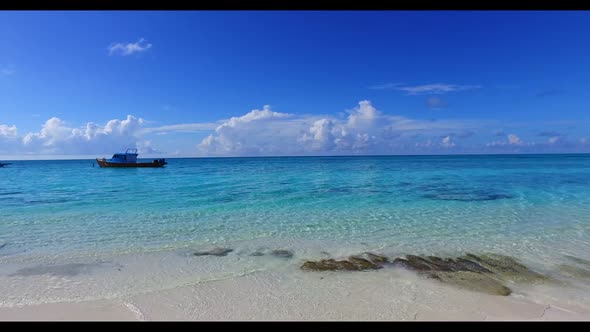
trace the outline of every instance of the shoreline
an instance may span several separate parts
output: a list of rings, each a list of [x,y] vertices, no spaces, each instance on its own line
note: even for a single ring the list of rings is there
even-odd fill
[[[556,299],[549,296],[531,297],[530,294],[541,294],[535,287],[509,296],[495,296],[449,287],[401,273],[390,275],[381,271],[363,272],[363,278],[357,278],[354,273],[299,274],[287,277],[278,273],[264,271],[237,278],[208,282],[110,299],[54,303],[12,307],[0,307],[0,321],[46,321],[50,320],[67,321],[132,321],[235,320],[239,321],[262,320],[362,321],[367,320],[429,321],[500,320],[590,320],[590,303],[583,305],[570,303],[565,299]],[[560,289],[549,289],[556,293]]]
[[[322,260],[327,258],[297,251],[295,258],[289,250],[279,250],[259,252],[254,245],[247,248],[239,246],[230,251],[219,248],[207,251],[181,250],[116,256],[106,259],[82,261],[78,259],[31,266],[31,262],[4,264],[1,273],[0,321],[21,320],[149,320],[360,320],[478,320],[590,320],[590,286],[586,277],[574,282],[551,282],[505,281],[511,291],[508,296],[492,295],[426,277],[417,270],[387,266],[381,269],[344,271],[304,271],[301,263],[315,259]],[[339,261],[362,251],[360,246],[355,252],[341,252],[329,257]],[[579,264],[588,264],[586,260],[580,259]]]

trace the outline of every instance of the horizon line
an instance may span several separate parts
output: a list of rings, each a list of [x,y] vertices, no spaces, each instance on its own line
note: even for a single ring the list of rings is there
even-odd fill
[[[464,153],[442,154],[368,154],[346,155],[271,155],[249,156],[187,156],[165,157],[163,159],[213,159],[246,158],[307,158],[330,157],[401,157],[440,156],[501,156],[505,155],[509,156],[518,155],[589,155],[590,152],[558,152],[536,153],[519,152],[517,153]],[[52,161],[75,160],[97,160],[95,156],[91,157],[86,155],[72,155],[71,158],[66,155],[39,155],[49,157],[47,158],[36,158],[38,159],[28,158],[22,159],[22,156],[1,156],[0,160],[9,161]],[[138,158],[138,160],[144,159],[161,158],[164,157],[146,157],[142,158]],[[53,159],[50,157],[56,157]]]

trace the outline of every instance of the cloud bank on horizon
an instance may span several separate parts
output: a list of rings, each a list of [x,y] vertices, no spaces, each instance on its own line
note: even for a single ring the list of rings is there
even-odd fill
[[[537,141],[525,140],[516,133],[502,130],[489,130],[500,124],[479,120],[423,120],[388,114],[379,110],[369,100],[363,100],[343,115],[294,114],[274,112],[268,104],[243,115],[210,123],[189,123],[155,126],[141,117],[129,115],[123,120],[113,119],[102,125],[90,121],[81,126],[74,126],[59,118],[53,117],[44,122],[38,132],[19,133],[16,125],[0,124],[0,155],[77,155],[108,154],[129,147],[137,147],[142,154],[154,154],[196,156],[258,156],[412,154],[491,153],[539,153],[555,151],[569,151],[580,152],[589,151],[590,145],[586,137],[570,138],[555,131],[543,131],[537,135]],[[206,134],[202,139],[184,139],[185,150],[179,151],[168,151],[160,141],[160,135],[175,132],[197,132]]]

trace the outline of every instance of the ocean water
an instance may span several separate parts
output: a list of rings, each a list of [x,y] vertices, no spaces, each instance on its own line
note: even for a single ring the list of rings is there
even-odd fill
[[[393,254],[420,254],[449,255],[471,252],[495,252],[514,256],[539,267],[547,267],[563,262],[565,254],[590,260],[590,155],[572,155],[389,156],[168,159],[169,164],[164,168],[112,169],[99,167],[89,160],[39,161],[16,161],[0,170],[0,273],[9,279],[9,272],[28,264],[68,262],[95,257],[111,262],[113,257],[135,257],[147,253],[174,252],[219,246],[233,248],[235,257],[260,248],[293,250],[296,258],[317,257],[326,251],[333,255],[353,253],[369,249]],[[160,267],[171,274],[170,260],[150,265],[153,272]],[[256,270],[257,263],[248,258],[248,268],[240,271]],[[180,277],[170,274],[167,283]],[[218,264],[215,271],[223,271],[223,263]],[[20,295],[17,291],[11,299],[16,301]],[[29,289],[30,297],[40,296]],[[37,284],[39,293],[44,286]],[[158,279],[153,284],[164,283]]]
[[[97,252],[135,252],[268,238],[337,241],[341,243],[377,243],[411,251],[475,250],[494,247],[521,250],[590,253],[590,155],[506,155],[502,156],[420,156],[169,159],[168,167],[157,169],[100,169],[90,160],[60,161],[16,161],[0,170],[0,241],[6,244],[4,250],[20,255],[82,255]]]

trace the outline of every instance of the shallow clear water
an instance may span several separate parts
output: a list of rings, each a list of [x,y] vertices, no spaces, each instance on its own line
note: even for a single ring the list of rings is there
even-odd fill
[[[274,271],[288,278],[299,278],[302,260],[345,256],[369,250],[392,256],[407,254],[457,255],[466,252],[492,252],[514,256],[534,268],[551,274],[560,269],[559,264],[577,265],[567,255],[590,260],[590,155],[506,155],[502,156],[423,156],[170,159],[167,168],[100,169],[90,160],[64,161],[16,161],[0,170],[0,306],[122,297],[153,291],[249,275],[258,271]],[[193,251],[212,247],[224,246],[234,249],[228,256],[193,256]],[[292,259],[250,255],[255,251],[267,252],[272,249],[289,249],[295,254]],[[590,293],[586,277],[574,292],[584,298]],[[563,295],[569,302],[572,295]]]
[[[27,257],[49,256],[72,257],[102,253],[139,252],[213,244],[229,244],[256,239],[274,241],[329,241],[345,246],[361,243],[392,248],[399,252],[430,253],[490,250],[545,260],[568,254],[588,257],[590,253],[590,155],[504,155],[500,156],[405,156],[169,159],[169,165],[161,169],[100,169],[90,160],[64,161],[16,161],[0,170],[0,247],[0,256]]]

